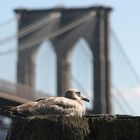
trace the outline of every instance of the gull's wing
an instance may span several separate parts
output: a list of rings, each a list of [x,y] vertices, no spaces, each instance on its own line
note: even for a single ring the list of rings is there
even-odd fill
[[[74,100],[63,97],[48,97],[43,100],[40,100],[38,103],[38,104],[41,103],[47,107],[52,107],[50,106],[55,105],[59,107],[66,108],[70,108],[75,107],[75,101]]]
[[[45,98],[47,97],[44,97],[40,98],[36,100],[35,101],[35,102],[39,102],[39,101],[47,99]]]
[[[0,110],[7,111],[5,112],[10,112],[11,115],[16,116],[20,116],[25,117],[31,115],[30,109],[38,103],[36,102],[30,102],[17,106],[6,106],[0,107]]]
[[[75,110],[79,104],[75,101],[64,97],[49,97],[43,100],[40,100],[36,105],[31,108],[31,112],[34,114],[47,115],[70,115],[71,112],[75,112]]]

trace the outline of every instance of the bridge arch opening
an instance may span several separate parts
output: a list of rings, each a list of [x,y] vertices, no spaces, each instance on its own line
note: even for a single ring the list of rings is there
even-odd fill
[[[37,53],[36,60],[36,84],[35,86],[36,90],[40,91],[48,95],[55,96],[56,94],[56,83],[57,85],[56,80],[57,82],[56,77],[56,55],[54,50],[54,46],[52,44],[49,40],[47,40],[43,42],[39,47],[39,49]]]
[[[87,108],[90,110],[94,107],[92,106],[93,92],[93,57],[92,53],[88,44],[84,38],[80,38],[76,43],[73,49],[72,60],[72,86],[75,88],[81,89],[79,90],[92,101],[90,103],[86,104]]]

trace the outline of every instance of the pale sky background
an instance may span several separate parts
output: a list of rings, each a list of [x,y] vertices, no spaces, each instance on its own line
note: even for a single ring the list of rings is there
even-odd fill
[[[39,9],[44,8],[42,9],[53,8],[58,6],[71,7],[89,7],[97,5],[103,5],[112,7],[113,9],[110,20],[111,22],[111,27],[116,33],[119,39],[126,54],[129,58],[139,77],[140,77],[140,31],[140,1],[136,0],[131,1],[129,0],[94,0],[48,0],[47,1],[43,0],[6,0],[1,2],[0,9],[1,9],[0,14],[0,41],[4,39],[8,36],[16,33],[16,22],[12,20],[15,16],[14,9],[18,8]],[[113,104],[114,113],[131,114],[140,115],[139,106],[140,108],[140,83],[137,82],[127,63],[118,46],[112,38],[111,35],[111,51],[112,73],[112,82],[121,92],[127,102],[132,109],[134,113],[128,110],[124,102],[114,89],[112,90],[114,94],[112,102]],[[45,67],[51,63],[55,63],[55,55],[50,46],[51,46],[49,42],[44,42],[41,48],[37,57],[37,89],[47,92],[51,93],[55,96],[55,89],[56,85],[52,79],[54,79],[56,75],[55,72],[55,65],[50,65],[50,67]],[[82,39],[77,44],[75,50],[73,54],[73,67],[74,74],[77,78],[82,77],[77,80],[80,80],[81,84],[89,95],[87,96],[91,96],[92,83],[91,80],[92,73],[91,72],[92,68],[90,60],[87,60],[87,57],[82,55],[82,62],[76,58],[76,54],[79,53],[79,47],[82,41],[83,46],[87,51],[91,58],[91,55],[86,44]],[[16,53],[14,53],[9,55],[3,56],[3,58],[0,54],[0,78],[5,80],[15,82],[16,80],[16,64],[17,60]],[[9,49],[17,47],[16,40],[15,40],[6,45],[0,45],[2,51],[9,50]],[[85,63],[88,65],[88,69],[84,70],[89,72],[87,76],[82,76],[86,74],[82,72],[78,73],[77,63],[84,67]],[[46,65],[44,65],[44,60],[48,60],[50,55],[53,58],[48,61],[45,62]],[[117,103],[118,102],[125,108],[124,111],[119,106]],[[91,81],[85,85],[85,80]],[[76,83],[73,83],[73,86],[76,87]],[[80,54],[83,54],[82,50],[80,50]],[[43,78],[47,76],[47,79]],[[45,46],[49,46],[48,48]],[[48,75],[45,74],[48,73]]]

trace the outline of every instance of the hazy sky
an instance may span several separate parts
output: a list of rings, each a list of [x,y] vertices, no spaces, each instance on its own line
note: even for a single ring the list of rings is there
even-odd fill
[[[113,8],[111,15],[111,27],[115,31],[123,46],[123,48],[130,59],[132,64],[140,77],[140,61],[139,63],[140,57],[140,38],[139,40],[140,32],[140,10],[139,5],[140,7],[140,1],[136,0],[131,1],[129,0],[91,0],[52,0],[46,0],[48,1],[42,0],[6,0],[1,2],[0,9],[1,9],[0,14],[0,40],[2,40],[8,36],[16,33],[16,23],[12,20],[15,16],[14,9],[19,8],[26,8],[30,9],[43,8],[52,8],[63,5],[65,7],[88,7],[101,4],[104,5],[109,6]],[[124,56],[120,52],[118,46],[112,41],[111,51],[112,73],[112,80],[124,94],[124,96],[129,103],[132,107],[136,114],[140,114],[138,110],[140,105],[139,101],[140,95],[140,83],[136,82],[133,75],[129,69],[129,67],[124,59]],[[16,73],[16,62],[17,62],[15,53],[6,56],[0,57],[0,79],[10,80],[11,81],[15,81]],[[3,51],[16,47],[16,39],[8,45],[0,45],[2,51]],[[118,108],[114,102],[115,113],[123,112]],[[42,72],[42,76],[43,76],[48,69],[42,67],[43,71]],[[40,57],[44,52],[46,48],[42,47],[42,51],[40,51]],[[45,90],[45,83],[39,86],[43,90]],[[48,88],[55,83],[51,84],[47,83]],[[38,76],[39,81],[41,81],[41,76]],[[54,55],[51,51],[47,53],[53,55]],[[90,84],[88,91],[92,88]],[[52,72],[55,77],[55,73],[53,70]],[[44,53],[44,59],[47,59]],[[55,57],[51,61],[55,61]],[[41,65],[41,61],[37,63]],[[56,66],[52,66],[51,65],[52,69]],[[123,101],[120,102],[123,104]],[[129,111],[126,113],[130,113]],[[39,57],[38,60],[39,61]]]

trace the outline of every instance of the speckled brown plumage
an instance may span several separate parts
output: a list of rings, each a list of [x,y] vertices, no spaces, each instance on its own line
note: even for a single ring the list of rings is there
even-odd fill
[[[11,106],[1,107],[1,110],[7,111],[11,113],[11,115],[27,117],[27,116],[44,115],[59,115],[76,116],[80,116],[84,115],[85,111],[85,108],[83,100],[88,101],[90,101],[86,98],[81,96],[80,91],[75,89],[70,89],[66,91],[65,96],[66,97],[49,97],[38,99],[37,101],[31,102],[26,103],[18,106],[13,107]]]

